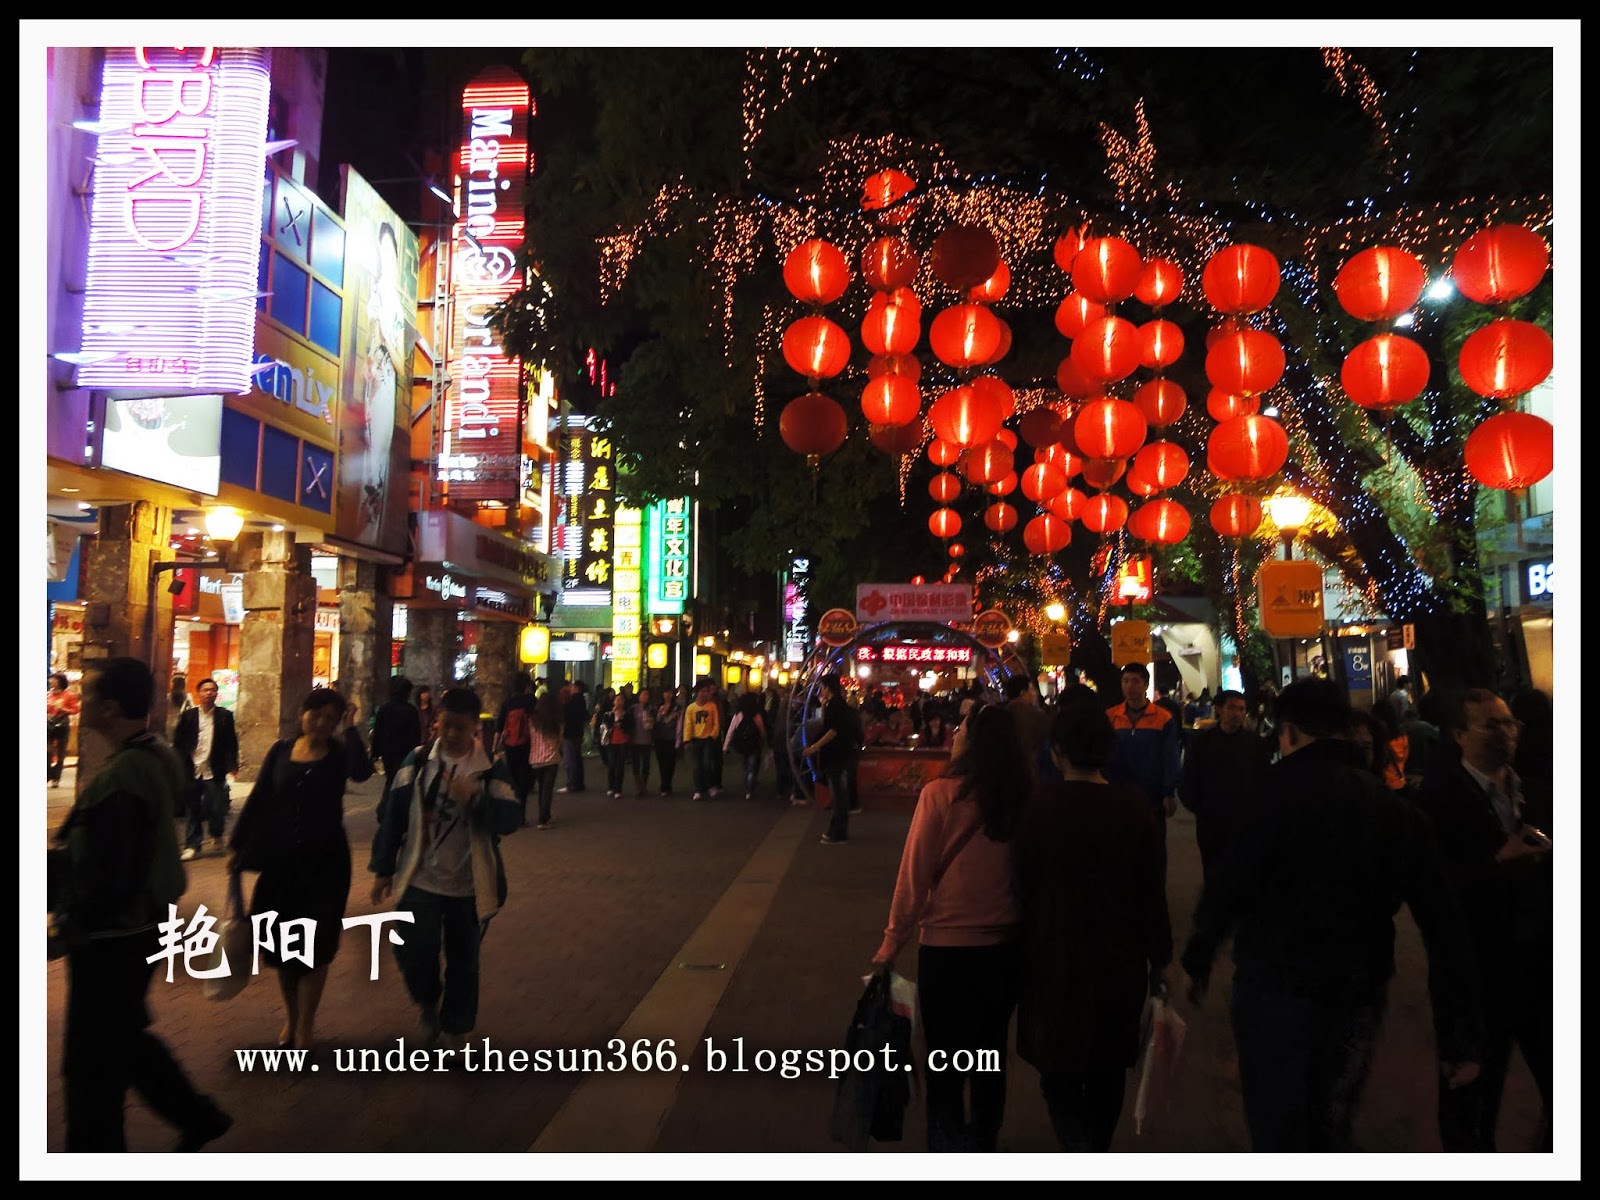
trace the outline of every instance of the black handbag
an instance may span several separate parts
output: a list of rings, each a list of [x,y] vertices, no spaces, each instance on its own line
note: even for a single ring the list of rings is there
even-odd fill
[[[866,1070],[848,1069],[840,1077],[830,1127],[832,1139],[855,1151],[865,1149],[868,1139],[895,1143],[903,1138],[904,1116],[911,1097],[911,1072],[905,1068],[912,1063],[912,1025],[910,1019],[893,1011],[890,971],[886,968],[871,976],[859,1000],[844,1043],[853,1060],[859,1050],[869,1052],[873,1065]],[[890,1046],[890,1061],[885,1063],[884,1045]]]

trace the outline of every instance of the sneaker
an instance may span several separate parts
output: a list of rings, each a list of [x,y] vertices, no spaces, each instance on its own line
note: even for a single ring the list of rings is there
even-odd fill
[[[658,797],[667,797],[670,795],[670,791],[666,789],[661,789],[658,793]]]
[[[801,796],[795,796],[790,801],[790,806],[809,806],[810,801]]]
[[[181,851],[180,860],[185,862],[194,860],[198,858],[200,852],[197,847],[187,846]]]
[[[440,1030],[438,1010],[437,1005],[419,1006],[419,1033],[425,1045],[432,1045],[440,1036]]]
[[[857,815],[862,813],[863,810],[859,805],[848,809],[848,815]]]
[[[720,788],[716,787],[712,787],[709,792],[709,795],[713,798],[717,797],[720,793]]]
[[[833,845],[844,844],[849,840],[846,838],[835,838],[825,834],[820,839],[820,844],[825,845]]]
[[[575,789],[565,786],[556,789],[557,794],[569,794]]]
[[[203,1099],[205,1110],[197,1121],[184,1130],[175,1150],[182,1152],[192,1152],[200,1150],[206,1144],[224,1135],[232,1126],[233,1118],[208,1099]]]
[[[552,822],[546,822],[540,823],[535,827],[539,830],[548,830],[551,826]]]
[[[698,801],[704,799],[704,794],[700,792],[694,792],[692,798],[694,800]]]
[[[747,802],[753,799],[753,792],[746,792],[744,798]]]

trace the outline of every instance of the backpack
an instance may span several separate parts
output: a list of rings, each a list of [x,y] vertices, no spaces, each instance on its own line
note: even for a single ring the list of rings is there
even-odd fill
[[[762,747],[761,733],[756,724],[756,718],[749,715],[741,715],[737,726],[732,733],[732,748],[743,754],[753,754]]]
[[[510,709],[507,714],[505,726],[502,737],[503,744],[509,746],[522,746],[530,743],[530,727],[529,712],[526,707],[518,706]]]

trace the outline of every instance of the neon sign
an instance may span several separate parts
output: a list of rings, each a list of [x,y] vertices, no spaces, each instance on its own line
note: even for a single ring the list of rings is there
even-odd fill
[[[969,664],[974,660],[971,646],[938,646],[914,643],[901,643],[879,647],[864,645],[855,650],[855,659],[859,662],[878,662],[898,664]]]
[[[84,299],[82,350],[97,359],[79,366],[76,378],[82,387],[250,391],[260,251],[261,184],[270,90],[270,50],[262,48],[140,47],[107,49],[102,73],[100,117]]]
[[[651,614],[681,614],[689,597],[692,541],[692,512],[690,499],[684,497],[675,497],[652,505],[648,514],[647,608]]]

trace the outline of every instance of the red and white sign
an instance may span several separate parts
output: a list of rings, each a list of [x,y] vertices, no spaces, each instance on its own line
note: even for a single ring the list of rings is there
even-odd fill
[[[261,190],[270,88],[271,51],[264,48],[136,47],[107,49],[102,76],[83,316],[82,360],[76,374],[80,386],[118,389],[250,391],[263,218]]]
[[[949,584],[918,585],[877,583],[857,585],[856,618],[865,625],[900,620],[922,620],[958,625],[969,625],[973,620],[973,591],[971,585]]]
[[[863,646],[856,648],[855,657],[858,662],[872,662],[877,661],[889,664],[968,664],[973,661],[973,649],[969,646],[939,646],[910,643],[885,645],[881,647]]]

